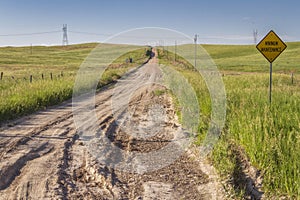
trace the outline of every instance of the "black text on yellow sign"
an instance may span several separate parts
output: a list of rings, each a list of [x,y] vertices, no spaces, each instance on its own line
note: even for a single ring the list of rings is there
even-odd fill
[[[285,50],[287,46],[286,45],[279,37],[275,32],[271,30],[258,44],[256,47],[264,56],[267,60],[271,63]]]

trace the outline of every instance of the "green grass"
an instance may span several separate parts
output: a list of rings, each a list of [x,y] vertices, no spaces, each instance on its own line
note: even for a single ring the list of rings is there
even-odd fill
[[[300,108],[300,85],[297,63],[299,61],[300,43],[288,43],[288,50],[280,56],[273,66],[275,70],[273,77],[273,101],[271,107],[268,101],[268,91],[269,83],[268,64],[263,56],[258,53],[254,46],[237,46],[205,45],[204,47],[210,54],[216,64],[220,65],[221,73],[226,74],[223,78],[226,90],[227,100],[227,113],[226,124],[219,141],[210,157],[212,161],[222,176],[226,177],[230,176],[235,178],[239,165],[237,161],[236,148],[242,148],[252,164],[263,173],[263,189],[269,199],[275,199],[280,196],[284,196],[293,199],[300,199]],[[199,145],[204,138],[208,128],[208,124],[210,120],[211,104],[209,93],[205,84],[200,74],[195,72],[187,62],[180,57],[177,57],[177,62],[174,62],[174,55],[168,51],[168,58],[166,52],[159,50],[161,60],[159,61],[163,64],[171,66],[178,71],[190,82],[197,94],[201,112],[200,117],[200,123],[198,129],[198,140],[194,142]],[[284,74],[291,71],[296,71],[296,83],[292,86],[289,74]],[[237,188],[236,193],[237,197],[244,193],[243,188]],[[185,54],[190,53],[189,57],[193,57],[193,48],[189,50],[187,45]],[[266,69],[261,68],[260,65],[265,65]]]
[[[22,115],[31,113],[48,106],[57,104],[63,101],[72,97],[72,94],[74,78],[72,77],[65,77],[55,80],[51,81],[41,80],[34,80],[33,83],[29,83],[29,81],[19,81],[15,83],[11,83],[11,81],[5,83],[1,82],[0,107],[0,119],[2,122],[9,119],[13,119]],[[4,88],[1,86],[10,84]]]
[[[3,79],[0,82],[0,123],[8,120],[13,119],[62,102],[72,97],[74,83],[77,71],[89,53],[99,44],[94,43],[90,44],[85,44],[65,46],[45,47],[33,47],[32,55],[29,47],[10,47],[0,48],[0,72],[4,73]],[[101,51],[106,53],[105,57],[109,58],[113,61],[104,72],[97,87],[101,87],[110,83],[121,77],[128,70],[141,64],[147,60],[146,51],[146,47],[141,47],[137,50],[131,51],[137,47],[126,45],[101,44]],[[134,62],[129,64],[125,62],[128,57],[132,57]],[[127,52],[123,55],[119,55],[120,50]],[[32,75],[32,81],[30,84],[30,76]],[[52,73],[52,81],[49,75]],[[44,77],[42,80],[42,73]]]
[[[153,91],[153,92],[155,96],[160,96],[166,93],[166,90],[162,90],[156,89],[158,90]]]
[[[291,85],[288,76],[278,74],[274,75],[274,80],[273,101],[271,107],[268,103],[268,74],[262,74],[260,75],[245,75],[236,77],[225,77],[224,80],[227,90],[228,111],[226,135],[221,138],[227,141],[232,141],[244,149],[254,166],[262,170],[264,177],[264,187],[265,191],[276,196],[282,194],[300,197],[300,152],[295,149],[300,149],[300,128],[299,124],[300,108],[299,109],[300,98],[299,85]],[[217,158],[214,162],[218,163]]]
[[[6,72],[3,75],[12,76],[10,75],[19,76],[24,76],[22,75],[32,72],[41,71],[70,71],[72,72],[78,68],[82,62],[90,52],[94,48],[99,44],[96,43],[92,43],[88,44],[84,44],[65,46],[54,46],[50,47],[38,46],[33,46],[31,55],[31,47],[6,47],[0,48],[0,71]]]

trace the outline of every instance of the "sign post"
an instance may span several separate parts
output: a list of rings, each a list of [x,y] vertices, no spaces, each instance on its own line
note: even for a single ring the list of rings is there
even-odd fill
[[[269,101],[271,105],[272,99],[272,63],[270,63],[270,77],[269,86],[270,84],[269,89]]]
[[[272,64],[279,55],[285,50],[287,46],[272,29],[257,45],[256,47],[270,63],[270,85],[269,98],[270,104],[272,101]]]

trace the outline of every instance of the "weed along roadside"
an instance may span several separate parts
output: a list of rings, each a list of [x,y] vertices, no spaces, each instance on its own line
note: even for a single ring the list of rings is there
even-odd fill
[[[288,43],[288,48],[274,64],[272,104],[270,109],[268,96],[269,76],[268,67],[264,67],[266,62],[253,45],[247,46],[210,45],[203,45],[221,70],[226,90],[227,100],[227,114],[226,125],[217,144],[210,156],[211,161],[224,179],[224,184],[238,197],[242,198],[251,196],[256,198],[275,199],[283,198],[290,199],[300,199],[300,150],[300,142],[299,138],[300,132],[299,120],[300,112],[299,106],[300,100],[299,83],[291,83],[290,71],[293,70],[299,77],[299,70],[296,63],[300,61],[300,57],[294,58],[293,54],[300,51],[300,43]],[[209,93],[202,77],[192,69],[191,65],[177,56],[177,62],[175,62],[171,53],[160,48],[159,53],[160,62],[165,65],[171,66],[182,74],[194,88],[197,95],[201,112],[201,119],[198,129],[198,140],[195,145],[201,144],[207,130],[211,112],[211,103]],[[194,53],[190,51],[191,58]]]

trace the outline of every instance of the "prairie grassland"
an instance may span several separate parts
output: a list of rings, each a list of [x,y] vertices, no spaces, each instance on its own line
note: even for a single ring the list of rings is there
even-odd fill
[[[23,115],[31,113],[49,106],[54,105],[71,98],[72,96],[74,83],[77,71],[88,55],[98,44],[92,43],[90,44],[85,44],[65,46],[47,47],[33,47],[31,52],[31,47],[10,47],[0,48],[0,73],[3,72],[2,80],[0,80],[0,122],[16,118]],[[100,48],[108,54],[104,56],[111,56],[118,55],[119,49],[125,49],[127,53],[116,58],[113,61],[103,74],[99,83],[98,87],[108,84],[117,79],[129,69],[139,65],[147,60],[146,51],[146,47],[139,47],[138,50],[130,51],[137,47],[122,45],[102,44]],[[128,63],[125,62],[128,57],[133,57],[134,63]],[[30,76],[32,76],[32,82],[30,82]]]

